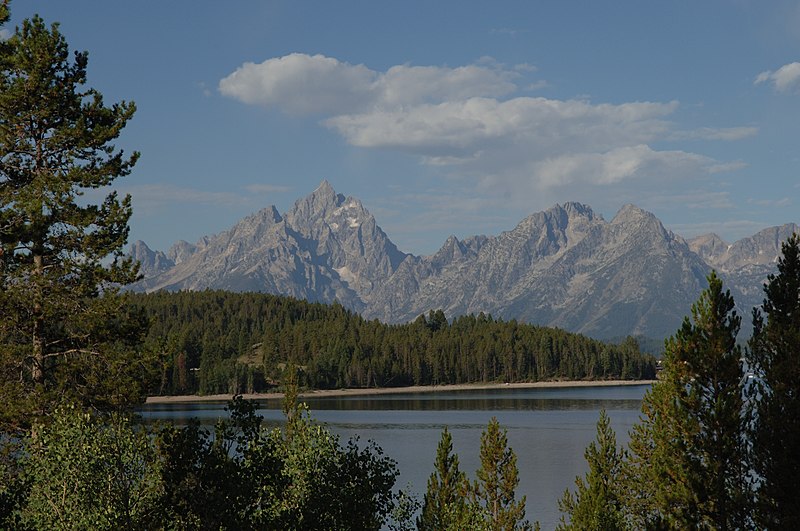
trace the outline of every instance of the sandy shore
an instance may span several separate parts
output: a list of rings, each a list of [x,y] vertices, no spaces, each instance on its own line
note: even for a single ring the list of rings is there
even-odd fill
[[[554,381],[519,383],[460,384],[456,385],[424,386],[416,386],[389,388],[343,389],[307,391],[299,394],[301,398],[355,396],[378,395],[474,390],[508,388],[513,389],[546,388],[584,387],[646,385],[652,384],[654,380],[596,380],[592,381]],[[200,396],[196,395],[166,396],[152,396],[147,398],[146,403],[150,404],[167,403],[227,401],[231,399],[231,395],[224,394]],[[262,393],[260,394],[246,394],[242,395],[245,399],[258,400],[282,399],[283,393]]]

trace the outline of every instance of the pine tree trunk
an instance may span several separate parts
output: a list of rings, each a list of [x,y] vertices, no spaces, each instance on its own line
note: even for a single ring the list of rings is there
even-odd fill
[[[33,363],[31,376],[34,383],[39,384],[44,383],[44,340],[43,336],[44,322],[42,303],[39,296],[34,300],[33,315]],[[41,276],[43,272],[43,264],[41,255],[34,255],[34,273],[37,278]]]

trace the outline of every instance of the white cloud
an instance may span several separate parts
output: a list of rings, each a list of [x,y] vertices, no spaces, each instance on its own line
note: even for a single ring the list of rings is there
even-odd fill
[[[527,88],[544,82],[530,79],[531,65],[506,66],[484,57],[470,65],[454,67],[395,65],[382,72],[321,55],[312,56],[296,53],[255,64],[247,63],[219,82],[220,92],[246,103],[278,108],[286,112],[323,115],[320,123],[341,135],[352,146],[400,151],[417,156],[422,163],[438,167],[444,176],[451,167],[461,180],[467,179],[491,194],[510,194],[512,190],[558,188],[575,182],[609,188],[624,181],[661,179],[666,182],[738,169],[744,165],[741,161],[719,161],[695,152],[657,150],[652,145],[661,140],[692,139],[737,140],[757,134],[756,127],[702,128],[691,131],[677,131],[669,118],[678,108],[678,102],[632,102],[616,104],[596,104],[586,99],[564,100],[516,95]]]
[[[460,100],[477,96],[500,97],[512,92],[517,88],[511,80],[517,76],[514,72],[474,65],[452,68],[401,65],[391,67],[385,74],[379,75],[375,86],[377,90],[375,105],[382,108],[403,105]]]
[[[463,152],[470,156],[486,148],[486,143],[513,142],[524,144],[524,148],[538,154],[580,150],[605,150],[624,144],[650,141],[666,130],[669,125],[660,119],[673,112],[678,103],[631,103],[619,105],[593,105],[584,101],[521,97],[504,101],[488,98],[472,98],[465,100],[356,114],[343,115],[328,119],[324,123],[338,131],[353,145],[364,147],[396,148],[425,155],[435,153],[444,155]]]
[[[382,73],[370,69],[363,65],[352,65],[327,56],[295,53],[286,56],[267,60],[259,64],[246,63],[220,81],[219,88],[222,94],[246,103],[279,108],[291,113],[336,115],[385,107],[455,100],[478,95],[496,97],[510,93],[516,88],[512,80],[519,74],[513,70],[507,70],[495,65],[471,65],[454,68],[425,66],[396,65]]]
[[[0,29],[0,40],[4,41],[9,39],[12,35],[13,34],[9,29],[5,28],[2,28],[4,29]]]
[[[230,75],[220,81],[219,88],[222,94],[235,98],[245,103],[266,106],[278,106],[290,113],[323,113],[348,112],[361,106],[365,99],[372,99],[373,85],[377,78],[376,73],[362,65],[353,66],[325,56],[294,53],[286,56],[267,60],[259,64],[245,63]]]
[[[740,160],[723,163],[715,163],[711,165],[707,168],[709,174],[724,173],[739,170],[748,167],[748,164],[743,161]]]
[[[755,84],[760,84],[770,82],[774,85],[775,89],[781,92],[786,92],[792,90],[800,85],[800,62],[793,62],[782,66],[776,71],[765,71],[760,73],[755,80]]]
[[[604,153],[583,153],[547,159],[535,165],[535,172],[540,182],[546,186],[555,186],[586,182],[605,185],[614,184],[633,178],[655,178],[686,177],[703,171],[714,165],[714,160],[701,155],[680,151],[656,151],[645,145],[636,145],[617,148]]]

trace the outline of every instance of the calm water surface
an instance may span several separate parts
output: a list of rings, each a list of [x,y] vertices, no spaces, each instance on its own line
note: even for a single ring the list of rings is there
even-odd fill
[[[553,529],[559,520],[557,501],[567,488],[573,489],[575,476],[585,474],[587,467],[583,455],[584,449],[595,437],[595,426],[600,410],[606,409],[621,445],[627,442],[629,431],[639,417],[641,400],[649,385],[539,389],[497,389],[351,397],[314,398],[306,400],[315,419],[326,424],[345,441],[356,434],[363,440],[373,440],[398,463],[400,474],[396,486],[410,488],[421,500],[430,474],[442,428],[446,425],[452,434],[454,449],[459,456],[461,469],[473,479],[479,464],[480,435],[493,415],[508,431],[509,443],[517,454],[521,480],[516,496],[527,496],[527,518],[540,521],[543,529]],[[146,406],[140,411],[147,420],[159,419],[182,424],[189,418],[198,418],[204,425],[226,416],[223,403],[199,404],[155,404]],[[277,401],[262,401],[259,412],[271,426],[282,423],[281,403]]]

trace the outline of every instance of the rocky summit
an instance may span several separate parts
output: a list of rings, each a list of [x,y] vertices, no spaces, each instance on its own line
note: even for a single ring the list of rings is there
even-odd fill
[[[194,244],[179,240],[166,253],[152,250],[140,240],[132,245],[131,255],[140,262],[143,279],[130,287],[135,291],[216,289],[265,292],[330,303],[336,301],[366,317],[392,323],[405,322],[439,308],[448,316],[484,312],[497,317],[562,328],[601,338],[639,335],[661,339],[674,333],[705,285],[705,277],[712,268],[717,269],[734,295],[746,326],[752,307],[761,303],[763,282],[774,269],[782,241],[799,228],[795,223],[769,229],[729,245],[713,233],[687,241],[666,229],[654,215],[630,204],[623,207],[609,223],[585,204],[565,203],[527,217],[513,229],[496,236],[474,236],[460,241],[452,235],[433,256],[417,256],[400,252],[357,198],[339,195],[326,181],[282,216],[273,206],[247,217],[225,232],[203,238]]]

